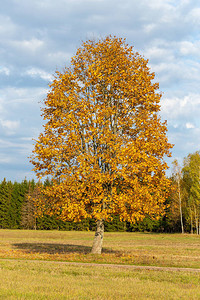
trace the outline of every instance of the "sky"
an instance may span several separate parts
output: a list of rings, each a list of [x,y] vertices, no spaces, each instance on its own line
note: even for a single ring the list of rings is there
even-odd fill
[[[43,121],[41,115],[40,107],[49,89],[49,85],[56,70],[61,71],[70,64],[70,59],[81,45],[83,41],[93,38],[97,39],[112,34],[126,39],[128,44],[135,47],[133,49],[149,60],[149,67],[156,75],[156,80],[160,85],[160,89],[163,93],[160,114],[163,121],[167,119],[168,129],[168,139],[174,146],[171,159],[167,159],[171,171],[171,162],[177,158],[180,164],[188,154],[200,150],[200,18],[200,0],[74,0],[7,0],[1,1],[0,20],[0,181],[4,179],[21,182],[25,178],[30,179],[35,178],[29,158],[34,147],[34,141],[42,130]]]

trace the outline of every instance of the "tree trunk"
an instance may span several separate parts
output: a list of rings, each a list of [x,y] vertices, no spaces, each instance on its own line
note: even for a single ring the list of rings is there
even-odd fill
[[[180,216],[181,224],[181,228],[183,234],[184,232],[183,220],[182,209],[181,196],[181,192],[180,179],[178,179],[178,188],[179,202]]]
[[[196,207],[195,209],[195,215],[196,229],[196,234],[198,235],[199,234],[198,229],[198,220],[196,212]]]
[[[101,254],[102,250],[103,237],[104,233],[104,221],[102,220],[98,220],[97,223],[97,228],[96,230],[94,239],[92,248],[91,253],[96,254]]]
[[[193,234],[193,222],[192,215],[191,206],[190,208],[190,215],[191,229],[191,234]]]
[[[199,231],[198,231],[200,235],[200,218],[199,220]]]

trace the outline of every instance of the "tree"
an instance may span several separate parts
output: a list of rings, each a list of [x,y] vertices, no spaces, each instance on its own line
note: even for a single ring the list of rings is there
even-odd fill
[[[175,193],[177,197],[179,205],[180,220],[181,226],[181,230],[183,234],[184,232],[183,216],[182,209],[182,191],[181,187],[182,177],[182,171],[180,165],[179,165],[177,160],[174,160],[173,163],[174,168],[174,172],[173,174],[175,181],[175,185],[173,186],[177,187],[175,189]]]
[[[96,222],[97,228],[91,253],[101,253],[104,228],[104,221],[110,221],[113,215],[119,215],[120,219],[131,223],[143,219],[146,215],[155,217],[163,212],[165,199],[169,184],[165,174],[167,166],[163,156],[170,155],[169,150],[172,146],[168,142],[166,135],[166,122],[161,122],[159,115],[161,93],[157,92],[159,85],[153,82],[154,75],[147,66],[148,61],[137,53],[120,38],[108,36],[108,37],[95,41],[88,40],[77,50],[76,54],[71,60],[71,66],[65,69],[63,73],[57,72],[55,79],[50,86],[50,90],[44,102],[43,117],[45,121],[44,130],[36,142],[31,160],[38,177],[52,176],[52,185],[43,190],[44,195],[41,207],[46,208],[46,212],[58,214],[63,220],[71,220],[78,221],[84,218],[93,218]]]
[[[10,228],[21,228],[22,209],[23,203],[24,203],[25,195],[28,191],[28,185],[29,185],[26,179],[21,182],[22,183],[14,182],[12,185],[12,194],[11,203],[12,217],[10,225]]]
[[[4,179],[0,185],[0,228],[10,228],[10,226],[12,218],[11,209],[12,191],[12,186],[11,182],[7,182],[5,178]]]
[[[30,182],[29,183],[28,192],[26,193],[24,201],[22,208],[22,217],[21,224],[24,229],[37,229],[36,218],[36,209],[37,211],[36,199],[40,198],[40,191],[39,187],[40,183],[35,184],[35,183],[36,182],[32,181]]]
[[[196,152],[188,155],[184,160],[184,166],[182,170],[183,174],[183,179],[185,188],[187,191],[188,204],[190,220],[191,224],[191,232],[193,232],[193,222],[195,222],[196,232],[198,234],[200,234],[200,152],[198,151]]]

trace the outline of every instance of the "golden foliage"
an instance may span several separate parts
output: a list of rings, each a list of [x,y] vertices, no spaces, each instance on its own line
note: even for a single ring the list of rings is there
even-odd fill
[[[63,220],[73,220],[77,221],[83,218],[89,218],[110,220],[112,214],[118,214],[121,220],[133,221],[142,219],[146,215],[156,216],[163,212],[164,203],[169,184],[165,176],[167,165],[163,158],[166,155],[170,155],[169,150],[172,146],[168,142],[166,135],[167,128],[166,123],[162,123],[159,116],[161,93],[157,92],[159,84],[152,82],[154,75],[147,66],[148,61],[131,49],[123,39],[109,36],[97,41],[87,41],[78,49],[76,54],[71,61],[71,67],[66,69],[63,73],[57,72],[55,79],[50,86],[50,91],[44,101],[43,117],[45,121],[44,130],[36,142],[31,160],[34,165],[34,169],[39,178],[48,175],[53,177],[53,185],[48,187],[44,191],[45,197],[41,205],[48,207],[49,212],[57,213]]]

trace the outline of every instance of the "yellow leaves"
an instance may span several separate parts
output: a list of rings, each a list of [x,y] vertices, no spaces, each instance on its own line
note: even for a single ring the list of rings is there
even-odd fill
[[[160,214],[163,210],[163,205],[169,183],[165,177],[165,170],[167,166],[163,159],[164,155],[169,155],[170,145],[167,140],[166,133],[167,129],[166,124],[162,123],[158,115],[161,94],[156,92],[158,84],[151,82],[154,77],[147,65],[147,61],[126,44],[124,39],[109,36],[98,41],[87,41],[78,49],[76,54],[71,61],[71,68],[65,69],[64,73],[56,72],[55,80],[50,86],[51,90],[44,101],[43,117],[45,121],[44,128],[44,133],[39,136],[33,152],[32,160],[37,176],[51,175],[55,180],[53,186],[44,190],[44,206],[60,215],[62,219],[77,220],[89,217],[96,219],[109,219],[112,214],[119,214],[122,219],[132,221],[143,218],[145,214],[153,215]]]

